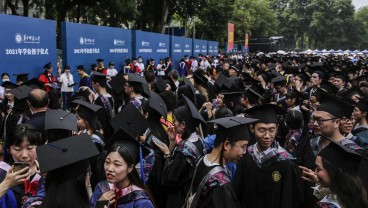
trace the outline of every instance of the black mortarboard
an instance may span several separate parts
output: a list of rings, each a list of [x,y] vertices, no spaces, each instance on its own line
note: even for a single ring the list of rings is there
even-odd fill
[[[365,99],[361,98],[356,105],[357,108],[364,113],[364,112],[368,112],[368,101]]]
[[[141,76],[137,74],[135,74],[129,73],[128,76],[128,82],[134,82],[138,83],[147,84],[147,81]]]
[[[86,108],[94,112],[96,112],[103,107],[100,107],[102,106],[97,105],[84,101],[76,99],[77,100],[73,100],[73,103],[79,104],[79,108],[80,107]]]
[[[134,164],[138,164],[140,161],[140,147],[142,150],[142,158],[143,158],[149,154],[150,152],[148,149],[137,140],[128,132],[122,128],[119,128],[117,132],[111,137],[105,146],[105,150],[109,151],[110,148],[115,145],[119,145],[120,147],[118,148],[126,148],[129,152],[132,157]]]
[[[194,94],[196,90],[194,86],[190,80],[186,77],[183,77],[183,81],[185,85],[189,86],[190,88],[193,92]]]
[[[110,65],[115,65],[114,62],[109,62],[108,66],[109,65],[112,66]]]
[[[48,109],[45,114],[45,130],[52,129],[62,129],[74,131],[76,132],[78,130],[77,123],[77,119],[76,115],[70,112],[61,110],[59,109]]]
[[[185,102],[185,105],[183,106],[178,107],[175,111],[174,109],[174,115],[178,120],[183,121],[187,124],[185,125],[192,127],[193,130],[198,124],[200,124],[202,121],[203,123],[205,122],[203,118],[199,112],[198,111],[196,107],[190,99],[183,95],[183,98]]]
[[[324,64],[324,62],[313,62],[311,66],[314,67],[322,67]]]
[[[240,71],[237,67],[233,66],[232,66],[228,69],[231,70],[235,70],[238,74]]]
[[[52,67],[51,62],[47,62],[49,63],[45,64],[43,68],[46,69],[50,69],[48,68]]]
[[[363,159],[362,156],[355,152],[353,149],[345,147],[345,146],[334,142],[330,140],[330,144],[321,150],[318,155],[327,160],[331,163],[336,167],[341,169],[342,171],[354,176],[357,176],[360,165],[361,160]]]
[[[277,115],[278,116],[279,115],[286,114],[286,111],[282,108],[277,105],[271,104],[264,104],[262,105],[253,107],[244,111],[245,114],[249,114],[251,118],[257,119],[259,120],[254,123],[274,123],[278,124],[279,123]]]
[[[227,81],[227,77],[222,73],[220,73],[216,80],[214,84],[216,87],[221,88],[226,81]]]
[[[122,93],[123,91],[124,93],[124,86],[126,82],[125,77],[124,79],[124,75],[123,73],[119,73],[110,80],[109,85],[111,86],[112,90],[113,90],[118,94]]]
[[[97,63],[102,62],[105,60],[98,58],[100,59],[96,59],[96,62],[99,62]]]
[[[33,90],[32,88],[25,85],[22,85],[22,86],[14,88],[9,92],[14,95],[16,99],[21,100],[25,98],[27,98],[27,97],[32,90]]]
[[[304,94],[301,92],[300,92],[294,88],[290,90],[289,90],[287,94],[284,96],[287,98],[295,98],[299,100],[302,99],[304,99]]]
[[[319,69],[318,70],[314,70],[312,74],[314,73],[318,74],[318,75],[320,79],[324,79],[326,77],[326,73],[323,71]]]
[[[198,111],[194,104],[192,103],[190,99],[185,96],[183,96],[187,106],[189,109],[191,116],[199,121],[204,122],[205,122],[203,118],[199,112]]]
[[[165,121],[167,118],[167,107],[163,99],[158,94],[153,91],[151,91],[150,94],[149,103],[149,107],[150,107],[160,114],[160,115],[164,117]]]
[[[278,76],[274,78],[270,81],[275,85],[273,86],[282,86],[286,85],[287,81],[286,77],[284,76]]]
[[[193,80],[194,78],[195,83],[199,84],[205,87],[206,87],[208,80],[203,74],[204,71],[199,69],[195,71],[194,70],[193,76]]]
[[[245,124],[251,123],[257,121],[257,119],[248,118],[244,117],[223,117],[225,118],[221,118],[210,121],[208,122],[218,124],[218,127],[216,132],[216,136],[215,140],[218,141],[224,142],[228,139],[229,141],[234,142],[242,140],[249,140],[250,137],[248,128]]]
[[[252,87],[249,87],[245,90],[248,91],[253,97],[258,98],[264,99],[262,95],[257,92],[256,90],[252,89]]]
[[[36,148],[38,160],[40,167],[41,173],[52,171],[81,161],[100,154],[98,150],[88,134],[80,134],[82,135],[69,137],[65,139],[60,140],[43,145]],[[60,175],[61,178],[66,176]],[[70,174],[74,174],[72,171]]]
[[[320,101],[319,100],[320,104],[316,109],[318,111],[323,111],[329,113],[337,118],[344,118],[342,117],[350,118],[354,110],[354,106],[344,101],[340,98],[325,92],[321,92]]]
[[[17,87],[19,85],[16,85],[16,84],[9,81],[6,81],[2,83],[1,86],[6,89],[12,89]]]
[[[23,82],[27,82],[28,80],[28,75],[30,74],[24,73],[22,74],[13,74],[13,76],[16,76],[16,82],[21,82],[19,81]]]
[[[323,81],[319,88],[320,89],[323,91],[327,92],[331,94],[337,94],[339,90],[336,86],[327,81],[324,82]]]
[[[164,92],[166,89],[166,84],[163,78],[164,77],[158,76],[156,81],[155,84],[155,91],[158,93]]]
[[[117,115],[113,118],[112,119],[110,123],[114,130],[115,131],[116,131],[120,128],[124,128],[125,129],[135,138],[138,136],[143,134],[149,126],[148,121],[144,118],[142,114],[133,104],[129,102],[125,105]]]
[[[23,83],[22,85],[26,85],[34,89],[43,89],[44,87],[44,83],[42,83],[39,79],[35,78],[30,79],[32,80],[28,80],[28,81]]]
[[[108,75],[95,71],[93,71],[92,74],[93,74],[92,79],[93,82],[106,82],[106,76]]]

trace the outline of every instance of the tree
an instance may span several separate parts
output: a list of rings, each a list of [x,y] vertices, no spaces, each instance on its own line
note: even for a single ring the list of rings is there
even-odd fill
[[[277,22],[276,13],[270,9],[270,2],[267,0],[235,0],[234,9],[232,20],[235,25],[235,40],[239,39],[244,40],[245,33],[249,33],[253,37],[265,37],[278,34],[277,29]]]

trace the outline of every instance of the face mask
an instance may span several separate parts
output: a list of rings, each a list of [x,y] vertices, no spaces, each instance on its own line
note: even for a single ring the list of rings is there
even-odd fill
[[[10,81],[10,79],[3,79],[2,82]]]
[[[142,62],[142,59],[137,60],[140,62]]]

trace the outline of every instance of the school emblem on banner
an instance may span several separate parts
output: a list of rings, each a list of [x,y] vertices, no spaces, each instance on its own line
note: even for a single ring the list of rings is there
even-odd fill
[[[272,177],[274,182],[278,182],[281,178],[281,174],[277,171],[275,171],[272,173]]]

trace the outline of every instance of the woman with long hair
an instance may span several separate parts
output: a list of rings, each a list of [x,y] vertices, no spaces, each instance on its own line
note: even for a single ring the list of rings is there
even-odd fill
[[[321,150],[316,159],[316,168],[315,173],[321,186],[325,188],[329,188],[328,192],[320,202],[318,202],[318,206],[323,208],[327,207],[348,208],[354,207],[355,208],[363,208],[368,207],[368,199],[366,190],[363,185],[362,181],[361,166],[366,166],[364,159],[358,154],[343,146],[331,141],[328,146]]]
[[[204,145],[201,137],[197,135],[196,130],[204,120],[192,102],[188,98],[184,96],[185,105],[180,107],[174,111],[174,127],[168,129],[169,143],[169,147],[165,144],[159,144],[155,142],[156,145],[164,155],[165,161],[161,182],[167,191],[165,207],[182,207],[185,201],[185,198],[189,190],[192,177],[195,167],[200,157],[201,157],[205,154]]]
[[[157,146],[153,142],[156,138],[166,145],[169,145],[169,139],[165,130],[160,120],[162,118],[167,119],[167,109],[166,105],[164,101],[159,95],[152,91],[151,91],[150,95],[150,99],[143,102],[142,106],[143,116],[147,119],[149,127],[149,132],[147,131],[145,135],[139,137],[140,141],[145,144],[145,145],[151,152],[148,156],[144,158],[145,164],[145,180],[147,181],[147,185],[152,192],[158,207],[164,207],[165,200],[167,195],[163,193],[165,189],[161,186],[162,172],[165,162],[164,155]]]
[[[107,149],[107,156],[104,165],[104,171],[107,179],[98,183],[90,200],[92,206],[94,206],[100,201],[108,201],[110,206],[117,208],[139,208],[137,207],[154,208],[153,201],[141,180],[140,179],[135,165],[139,163],[140,153],[140,145],[138,141],[128,135],[123,129],[119,129],[113,136],[110,141],[113,142],[113,146]]]
[[[41,142],[41,134],[36,129],[29,125],[25,124],[14,126],[9,136],[9,139],[5,147],[11,155],[11,162],[7,163],[3,162],[0,163],[0,207],[8,208],[11,207],[21,207],[25,199],[31,196],[34,196],[41,187],[43,180],[39,174],[37,173],[39,168],[36,160],[37,156],[36,152],[36,148]],[[18,166],[19,162],[23,164],[22,166]]]

